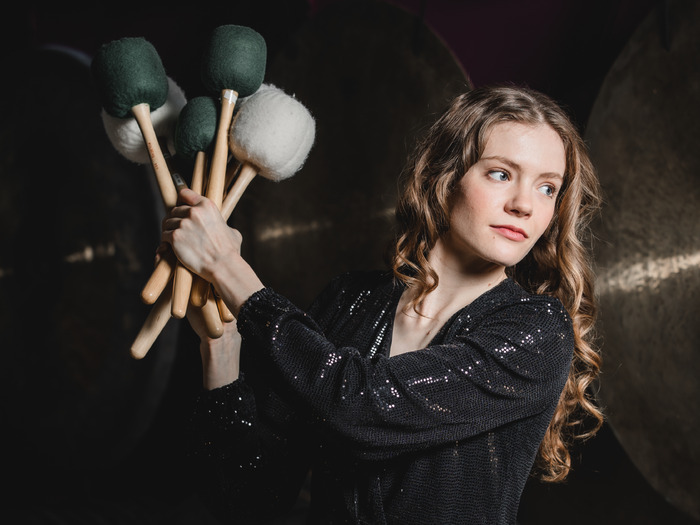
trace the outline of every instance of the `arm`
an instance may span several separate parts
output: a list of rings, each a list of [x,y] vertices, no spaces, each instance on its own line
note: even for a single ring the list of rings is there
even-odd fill
[[[200,338],[200,350],[203,368],[203,389],[196,402],[191,424],[191,456],[197,477],[197,488],[219,518],[233,522],[256,523],[260,520],[282,514],[294,504],[309,467],[307,446],[298,427],[299,423],[291,409],[272,391],[246,378],[240,369],[241,341],[235,322],[227,323],[222,337],[215,339],[207,337],[202,318],[197,308],[189,308],[188,319]],[[259,371],[253,366],[245,366],[252,380]],[[263,402],[259,403],[255,397],[259,395]]]
[[[210,390],[222,387],[238,379],[240,372],[240,360],[241,338],[236,325],[236,321],[225,323],[223,335],[215,339],[209,337],[206,330],[204,321],[200,308],[188,308],[187,317],[193,329],[200,339],[200,354],[202,365],[202,371],[203,389]]]
[[[189,208],[176,208],[177,217],[165,229],[163,239],[172,243],[177,254],[189,268],[212,282],[238,319],[238,326],[244,339],[263,352],[295,395],[295,405],[308,410],[364,456],[386,457],[401,451],[412,450],[466,438],[551,409],[557,401],[567,377],[573,348],[573,333],[570,319],[558,301],[543,297],[533,297],[531,302],[516,301],[494,313],[477,326],[453,337],[448,343],[391,357],[365,358],[358,349],[333,345],[310,317],[280,296],[265,288],[240,255],[240,234],[227,227],[201,198],[182,195]]]
[[[197,400],[191,421],[193,442],[190,457],[195,476],[195,486],[215,514],[225,523],[257,523],[286,513],[295,503],[309,468],[309,452],[298,422],[279,398],[266,398],[266,408],[262,409],[256,403],[257,391],[253,390],[242,375],[237,381],[219,388],[203,392]]]
[[[266,289],[253,295],[240,311],[239,324],[242,335],[268,354],[285,381],[296,392],[300,404],[309,408],[329,425],[341,440],[348,440],[363,457],[389,457],[397,453],[456,441],[550,410],[556,403],[567,377],[573,346],[573,335],[570,321],[559,301],[537,296],[528,302],[516,301],[498,308],[477,325],[452,336],[446,343],[391,357],[365,358],[356,348],[335,346],[324,337],[312,319],[279,295]]]

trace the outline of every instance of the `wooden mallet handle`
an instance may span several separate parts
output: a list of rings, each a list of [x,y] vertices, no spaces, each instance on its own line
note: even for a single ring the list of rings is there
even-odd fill
[[[131,355],[136,359],[143,359],[159,335],[167,324],[171,317],[172,287],[167,287],[154,304],[145,322],[131,346]]]
[[[226,167],[229,156],[229,131],[233,116],[234,108],[239,94],[231,89],[223,89],[221,93],[221,106],[208,181],[206,196],[216,204],[217,208],[221,209],[223,198],[226,176]],[[202,306],[209,296],[209,283],[204,279],[196,278],[192,286],[190,299],[193,305]]]
[[[221,93],[221,107],[213,151],[206,196],[216,204],[217,208],[221,209],[223,198],[226,175],[226,171],[229,155],[229,131],[231,124],[235,105],[238,97],[238,93],[231,89],[224,89]]]
[[[141,292],[141,298],[144,303],[149,304],[154,304],[169,282],[177,263],[176,257],[169,247],[162,255],[151,276],[146,283]],[[178,173],[171,173],[168,167],[163,151],[168,151],[159,147],[158,151],[162,160],[162,164],[170,182],[169,184],[165,185],[168,196],[168,203],[164,196],[164,203],[168,211],[177,203],[177,194],[180,189],[187,187],[186,183]],[[171,199],[169,187],[171,188],[175,198],[169,206]]]
[[[176,204],[177,198],[177,191],[174,184],[151,120],[150,105],[143,103],[130,108],[138,124],[143,136],[151,161],[165,208],[169,210]]]
[[[238,176],[224,200],[221,207],[221,212],[224,220],[228,221],[245,190],[256,176],[259,170],[255,166],[248,162],[244,162],[241,167]]]
[[[160,296],[170,281],[174,269],[177,263],[177,258],[170,247],[163,253],[154,270],[141,292],[141,298],[144,303],[149,304],[154,304]]]
[[[176,265],[173,281],[173,294],[172,315],[177,318],[183,318],[186,314],[187,308],[190,298],[192,285],[194,276],[188,269],[178,262]],[[206,153],[201,151],[196,154],[191,185],[192,190],[201,195],[203,190],[204,178],[204,174],[206,166]]]

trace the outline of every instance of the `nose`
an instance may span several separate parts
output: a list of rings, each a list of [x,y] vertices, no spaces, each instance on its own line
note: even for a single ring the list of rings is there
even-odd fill
[[[528,191],[525,190],[515,186],[506,204],[506,211],[511,214],[520,217],[528,217],[532,214],[533,206],[532,198]]]

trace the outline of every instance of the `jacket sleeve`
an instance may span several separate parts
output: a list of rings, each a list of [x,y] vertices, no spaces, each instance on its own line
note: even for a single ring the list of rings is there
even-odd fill
[[[295,402],[325,422],[336,436],[351,443],[354,451],[363,457],[384,458],[403,452],[460,440],[551,409],[558,399],[567,377],[573,349],[573,332],[570,318],[558,300],[542,296],[501,306],[477,325],[453,335],[447,343],[389,357],[365,358],[356,348],[335,346],[326,339],[313,319],[271,289],[264,289],[251,296],[240,311],[238,325],[243,338],[254,341],[258,349],[268,354],[270,361],[294,393]]]
[[[221,388],[202,392],[196,401],[191,423],[192,429],[191,459],[197,474],[198,491],[218,518],[224,523],[261,523],[288,510],[296,501],[309,467],[307,445],[299,431],[295,414],[271,391],[264,393],[252,390],[243,373],[238,380]]]

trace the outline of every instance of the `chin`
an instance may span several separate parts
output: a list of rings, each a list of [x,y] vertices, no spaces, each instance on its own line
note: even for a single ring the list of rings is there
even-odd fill
[[[514,266],[520,262],[526,257],[530,251],[529,249],[526,251],[518,251],[517,253],[513,253],[513,251],[504,251],[496,253],[490,254],[493,256],[489,257],[487,255],[486,259],[495,264],[499,266],[510,267]]]

